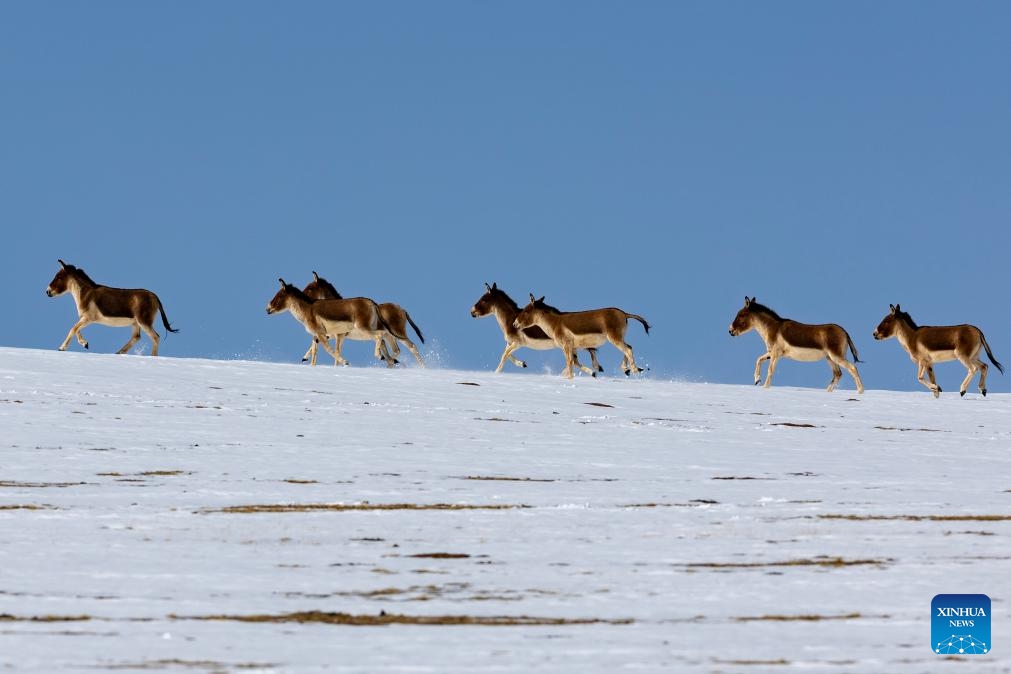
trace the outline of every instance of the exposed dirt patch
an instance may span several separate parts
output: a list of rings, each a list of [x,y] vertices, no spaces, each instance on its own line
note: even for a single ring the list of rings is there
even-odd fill
[[[306,479],[300,479],[291,478],[282,480],[283,482],[293,484],[316,484],[320,483],[316,480]]]
[[[614,405],[598,402],[586,402],[583,404],[597,407],[608,408],[614,408]]]
[[[774,480],[777,478],[767,477],[743,476],[715,476],[710,479],[715,480]]]
[[[863,614],[854,612],[849,614],[837,615],[804,614],[796,615],[772,615],[750,616],[734,617],[733,620],[737,622],[755,622],[759,621],[782,622],[790,622],[794,621],[803,622],[829,621],[852,620],[866,618]],[[890,616],[884,615],[882,616],[872,616],[875,618],[886,619]]]
[[[458,385],[473,386],[481,386],[479,383],[463,381],[464,382],[457,382]]]
[[[1011,521],[1011,515],[861,515],[823,514],[816,516],[820,519],[838,520],[865,521],[897,520],[904,521]]]
[[[62,488],[85,485],[90,483],[82,482],[25,482],[5,480],[0,480],[0,488]]]
[[[256,623],[313,623],[355,626],[381,626],[399,624],[430,626],[456,626],[461,625],[484,626],[569,626],[602,624],[615,625],[626,625],[635,623],[632,619],[560,618],[522,616],[426,615],[410,615],[381,612],[377,614],[353,614],[338,612],[305,611],[283,614],[268,614],[185,616],[169,615],[170,620],[229,621]]]
[[[907,432],[911,431],[922,432],[951,432],[949,431],[943,431],[939,429],[923,428],[897,427],[881,426],[879,425],[874,427],[875,429],[889,431],[894,431]]]
[[[474,420],[481,420],[497,422],[520,423],[518,420],[515,420],[498,417],[491,417],[485,418],[479,417],[475,417]]]
[[[471,554],[459,553],[434,552],[432,553],[422,553],[407,555],[407,557],[414,558],[447,559],[459,559],[470,558]]]
[[[169,476],[188,475],[193,473],[181,470],[152,470],[150,471],[144,471],[136,474],[139,476]]]
[[[819,557],[766,562],[728,562],[690,563],[682,565],[688,569],[737,569],[760,568],[797,567],[811,567],[838,568],[856,566],[877,566],[882,567],[894,562],[892,558],[874,559],[847,559],[840,557],[817,556]]]
[[[768,660],[726,660],[714,659],[715,663],[728,665],[741,666],[787,666],[792,663],[789,661],[784,659]]]
[[[718,504],[718,501],[707,499],[694,499],[688,502],[653,502],[630,504],[622,505],[618,507],[631,509],[640,508],[645,508],[690,507],[700,507],[710,505]]]
[[[541,482],[545,483],[550,482],[554,482],[557,480],[551,479],[544,479],[525,477],[493,476],[466,476],[459,479],[481,481],[500,481],[523,482]]]
[[[10,614],[0,614],[0,622],[22,622],[43,623],[66,622],[80,622],[93,620],[93,617],[88,615],[50,615],[28,616],[18,616]]]
[[[785,422],[776,422],[768,424],[771,426],[778,426],[794,428],[817,428],[820,427],[809,423]]]
[[[462,511],[467,510],[504,510],[532,508],[532,506],[521,504],[447,504],[443,503],[427,504],[399,503],[385,504],[357,503],[359,504],[258,504],[233,506],[216,509],[209,509],[197,512],[205,514],[216,513],[274,513],[297,512],[339,512],[362,511],[410,510]]]
[[[277,664],[267,663],[228,663],[213,661],[172,659],[163,659],[159,660],[148,660],[136,663],[103,664],[101,669],[118,670],[160,670],[172,668],[182,668],[199,669],[214,672],[226,672],[236,670],[272,670],[281,666]]]
[[[41,505],[37,504],[2,504],[0,507],[0,511],[7,510],[30,510],[34,511],[39,510],[57,510],[55,506],[44,504]]]

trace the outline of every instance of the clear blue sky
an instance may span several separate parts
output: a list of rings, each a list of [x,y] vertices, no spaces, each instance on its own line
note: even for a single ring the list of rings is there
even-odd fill
[[[42,294],[61,258],[85,268],[99,283],[156,290],[181,333],[163,341],[162,355],[297,361],[309,340],[290,317],[264,314],[279,275],[303,285],[315,268],[345,293],[406,305],[446,367],[493,368],[504,344],[493,321],[467,314],[487,280],[523,299],[531,290],[566,310],[615,305],[646,316],[656,329],[647,338],[633,322],[629,339],[654,376],[746,384],[763,346],[755,333],[732,339],[726,329],[747,293],[797,321],[841,323],[850,331],[866,363],[860,367],[868,388],[916,389],[914,366],[896,342],[875,343],[870,333],[895,301],[924,324],[972,322],[983,328],[998,358],[1011,366],[1011,334],[1006,301],[1011,212],[1011,5],[999,2],[612,2],[242,2],[87,2],[6,3],[0,7],[0,212],[4,229],[0,292],[9,311],[0,323],[0,345],[56,349],[75,319],[72,300]],[[776,372],[778,385],[825,386],[827,365],[784,362]],[[112,351],[126,340],[129,331],[95,326],[85,331],[96,351]],[[943,388],[955,390],[965,370],[952,363],[937,368]],[[527,352],[532,367],[561,366],[561,356]],[[606,346],[600,358],[613,373],[621,356]],[[1011,391],[1011,379],[993,373],[990,390]],[[372,358],[360,342],[347,352],[360,365]]]

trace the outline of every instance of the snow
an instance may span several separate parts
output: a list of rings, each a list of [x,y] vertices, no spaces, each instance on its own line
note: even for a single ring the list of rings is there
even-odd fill
[[[864,672],[1010,671],[1007,605],[1011,561],[1011,394],[974,395],[836,391],[715,385],[518,373],[502,374],[411,368],[308,366],[0,348],[0,669],[42,672],[93,670],[417,672],[756,672],[771,671]],[[935,593],[987,593],[994,602],[992,653],[948,660],[930,651],[930,602]],[[540,625],[362,625],[236,620],[316,611],[367,618],[524,617],[598,622]],[[435,509],[371,508],[380,504],[472,506]],[[235,506],[297,506],[290,512],[264,512]]]

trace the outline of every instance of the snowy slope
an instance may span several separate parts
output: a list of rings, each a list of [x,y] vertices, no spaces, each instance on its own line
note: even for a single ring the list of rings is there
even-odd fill
[[[342,368],[0,349],[0,668],[35,672],[150,669],[168,671],[557,672],[671,671],[684,672],[974,672],[1011,670],[1011,633],[1007,605],[1011,580],[1011,396],[908,393],[805,390],[618,380],[412,369]],[[994,600],[994,651],[973,659],[947,660],[930,652],[929,609],[933,594],[984,592]]]

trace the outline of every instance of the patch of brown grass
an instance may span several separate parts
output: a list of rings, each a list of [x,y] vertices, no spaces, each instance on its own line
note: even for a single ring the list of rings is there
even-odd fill
[[[470,558],[471,555],[463,553],[432,552],[434,553],[422,553],[407,555],[407,557],[414,558],[445,559],[459,559]]]
[[[554,482],[557,480],[551,479],[544,479],[525,477],[492,476],[491,476],[466,476],[461,479],[479,481],[503,481],[526,482]]]
[[[0,511],[9,510],[29,510],[33,511],[40,510],[53,510],[58,509],[54,506],[45,504],[41,505],[33,504],[2,504],[0,507]]]
[[[866,617],[859,613],[850,613],[842,615],[832,615],[828,616],[817,614],[783,615],[773,615],[751,616],[734,617],[733,620],[737,622],[755,622],[760,621],[783,622],[790,622],[794,621],[805,622],[827,621],[850,620],[860,619]],[[886,618],[889,616],[878,616],[882,618]]]
[[[31,622],[42,623],[65,622],[80,622],[93,620],[93,617],[88,615],[50,615],[28,616],[18,616],[4,613],[6,614],[0,614],[0,622]]]
[[[86,485],[86,482],[25,482],[6,480],[0,480],[0,488],[64,488],[74,486]]]
[[[770,423],[769,425],[774,426],[778,426],[794,428],[818,428],[818,426],[809,423],[787,422],[778,422],[774,423]]]
[[[570,626],[604,624],[613,625],[624,625],[633,624],[633,619],[563,618],[520,616],[431,615],[410,615],[381,612],[377,614],[352,614],[340,612],[304,611],[282,614],[270,614],[183,616],[170,615],[169,618],[175,620],[230,621],[252,623],[305,623],[357,626],[413,625],[428,626]]]
[[[206,514],[213,513],[244,514],[257,513],[318,512],[386,511],[393,510],[418,511],[448,511],[525,509],[533,506],[521,504],[456,504],[436,503],[432,504],[394,503],[373,504],[369,503],[345,504],[259,504],[232,506],[199,511]]]
[[[990,514],[972,515],[867,515],[845,514],[824,514],[818,515],[819,519],[861,521],[879,521],[888,520],[911,521],[985,521],[989,522],[998,521],[1011,521],[1011,515],[994,515]]]
[[[734,569],[790,567],[813,567],[836,568],[855,566],[883,566],[895,561],[891,558],[879,559],[847,559],[840,557],[817,556],[819,557],[766,562],[717,562],[689,563],[682,565],[690,569],[706,568],[711,569]]]

